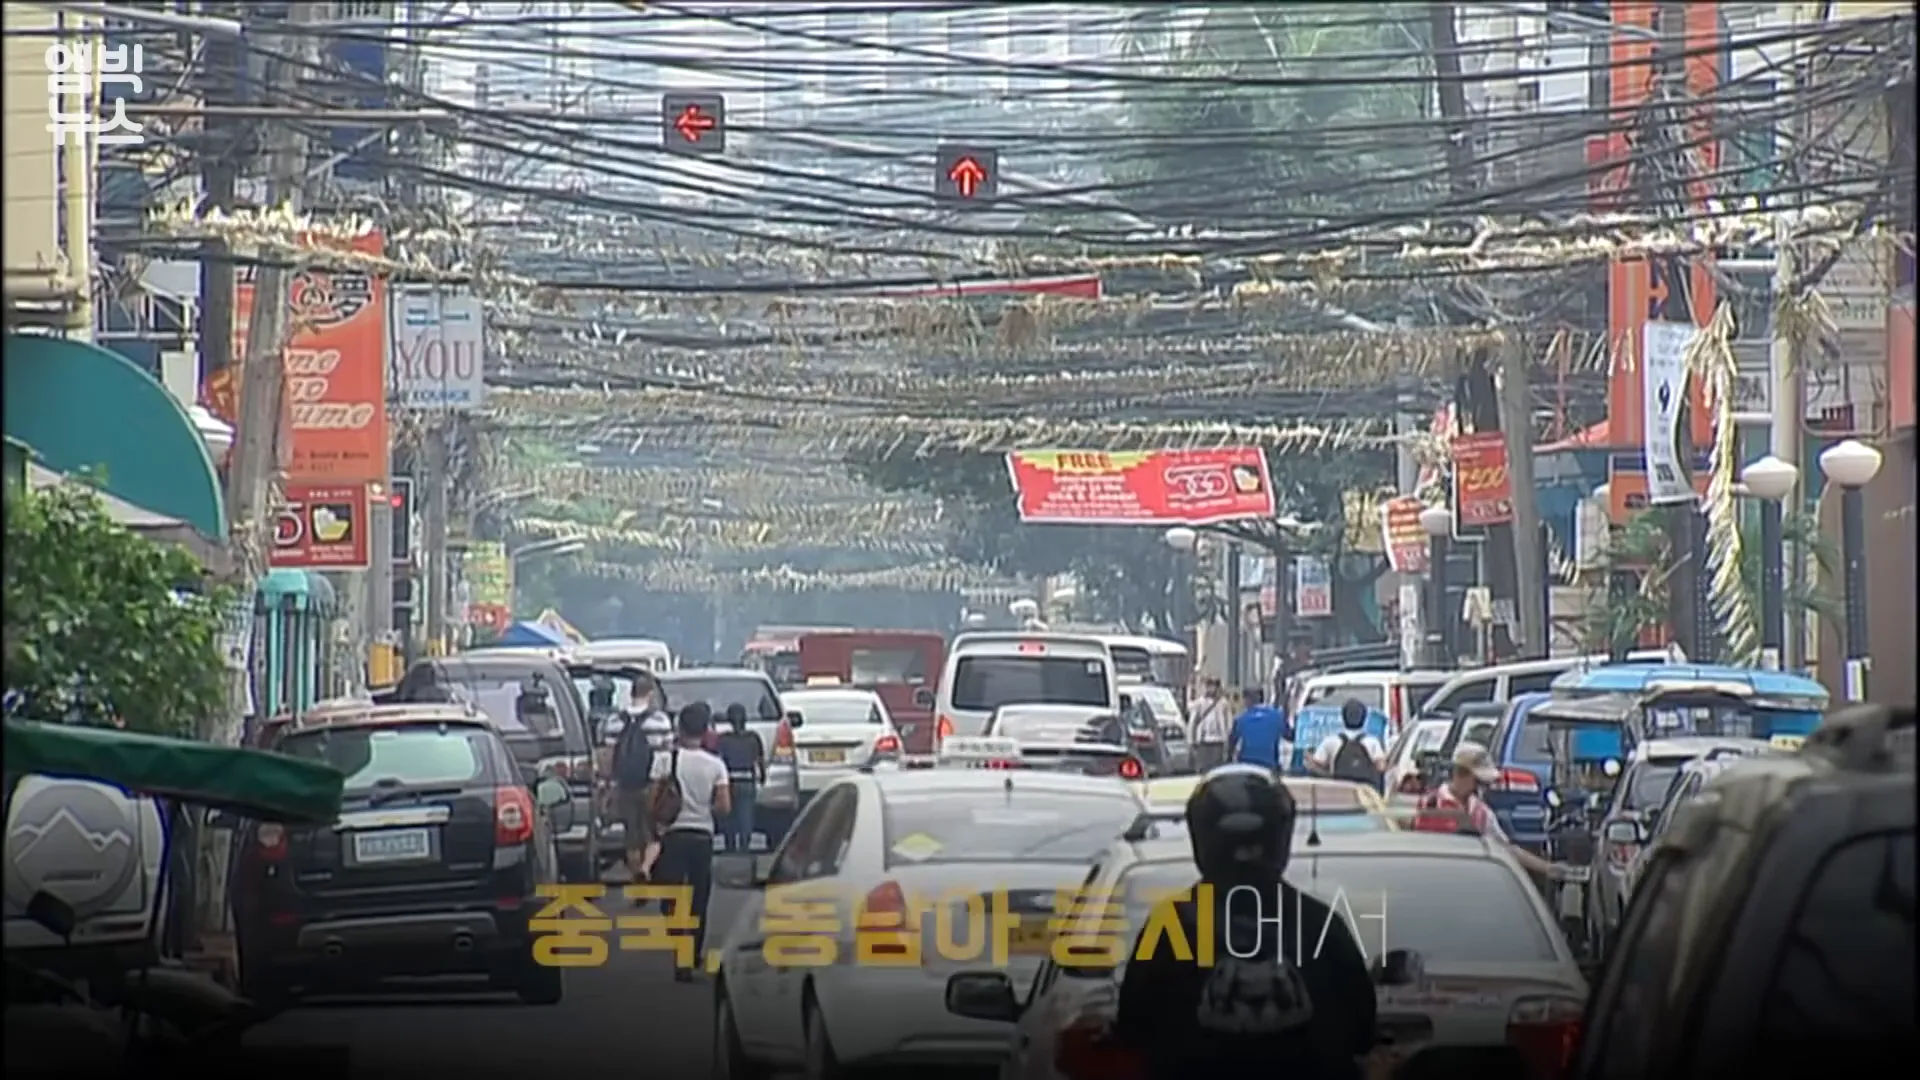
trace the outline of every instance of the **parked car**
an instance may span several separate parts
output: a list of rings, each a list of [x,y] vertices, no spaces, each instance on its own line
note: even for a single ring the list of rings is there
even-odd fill
[[[1423,771],[1431,754],[1437,754],[1452,726],[1451,718],[1427,718],[1405,725],[1387,749],[1383,789],[1390,800],[1414,799],[1425,793],[1427,785]]]
[[[604,848],[601,835],[604,826],[595,813],[598,776],[595,745],[583,700],[562,661],[531,650],[500,649],[427,659],[415,665],[401,681],[394,696],[402,704],[431,696],[430,687],[453,688],[492,721],[517,761],[533,777],[552,775],[566,784],[575,803],[567,826],[557,838],[565,881],[597,882]]]
[[[1432,692],[1420,711],[1421,716],[1455,715],[1467,704],[1509,701],[1523,693],[1547,691],[1553,687],[1555,679],[1569,672],[1591,670],[1610,663],[1607,656],[1576,656],[1524,661],[1462,670]],[[1684,663],[1684,656],[1676,646],[1663,649],[1634,651],[1628,654],[1629,663]]]
[[[239,831],[230,881],[244,994],[269,1003],[296,989],[322,993],[372,991],[393,977],[473,975],[532,1004],[556,1004],[563,998],[563,970],[536,962],[529,920],[544,904],[536,890],[561,881],[555,830],[564,831],[575,806],[566,783],[553,775],[530,779],[489,719],[460,704],[418,704],[312,713],[275,728],[268,749],[333,765],[346,773],[340,818],[328,826],[289,827],[266,821]]]
[[[1172,688],[1157,683],[1122,681],[1122,713],[1127,715],[1134,732],[1136,747],[1156,775],[1177,775],[1190,772],[1193,766],[1192,750],[1187,737],[1185,710]],[[1148,755],[1148,751],[1157,751],[1157,759]]]

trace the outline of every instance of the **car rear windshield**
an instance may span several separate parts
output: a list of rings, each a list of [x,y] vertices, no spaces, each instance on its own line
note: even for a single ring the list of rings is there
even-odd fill
[[[1183,717],[1177,697],[1171,689],[1156,684],[1130,685],[1124,692],[1132,695],[1151,715],[1152,719],[1162,724],[1180,723]]]
[[[839,725],[880,724],[883,719],[879,706],[871,698],[836,696],[791,694],[785,700],[788,709],[799,713],[806,723]]]
[[[926,790],[885,795],[883,818],[889,866],[958,862],[1090,861],[1125,831],[1139,813],[1139,803],[1118,784],[1112,793],[1072,793],[1020,790],[1017,782],[1011,792],[1000,789]]]
[[[953,707],[959,710],[989,712],[1009,704],[1056,704],[1111,708],[1106,661],[1098,658],[1035,656],[963,656],[956,664],[952,696]]]
[[[480,780],[488,771],[487,733],[467,727],[420,726],[356,727],[295,733],[282,740],[277,750],[295,757],[328,764],[348,774],[343,788],[348,792],[372,790],[375,786],[438,787],[460,786]]]
[[[523,709],[521,700],[524,684],[521,680],[479,676],[467,676],[456,680],[448,679],[489,717],[503,735],[532,735],[544,740],[563,739],[562,721],[549,695],[545,709]],[[557,688],[548,688],[548,693],[566,692]]]
[[[679,679],[663,674],[660,681],[668,709],[674,711],[693,701],[705,701],[717,717],[723,714],[730,705],[739,704],[747,711],[750,720],[774,721],[781,715],[780,704],[764,680],[747,677],[724,677]]]
[[[1454,963],[1480,965],[1547,963],[1557,959],[1546,925],[1523,884],[1508,868],[1491,859],[1392,854],[1326,854],[1304,857],[1297,847],[1285,880],[1332,907],[1336,915],[1352,916],[1349,924],[1362,951],[1371,963],[1391,949],[1415,949],[1428,964]],[[1136,926],[1144,919],[1153,900],[1191,887],[1199,875],[1190,863],[1155,863],[1127,876],[1125,901]],[[1310,939],[1318,928],[1306,927]]]
[[[1343,705],[1346,700],[1357,700],[1370,709],[1385,713],[1387,709],[1386,687],[1378,684],[1356,685],[1325,685],[1310,687],[1301,705]]]

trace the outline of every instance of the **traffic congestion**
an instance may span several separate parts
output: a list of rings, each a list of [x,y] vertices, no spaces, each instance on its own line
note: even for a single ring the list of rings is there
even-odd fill
[[[1575,658],[1455,671],[1302,671],[1272,696],[1250,689],[1226,721],[1221,760],[1203,773],[1197,717],[1223,696],[1174,643],[1042,630],[938,635],[803,629],[782,649],[756,646],[734,667],[682,667],[662,643],[630,640],[545,649],[489,648],[421,662],[389,695],[331,702],[258,725],[252,748],[344,773],[337,811],[304,821],[236,820],[233,859],[241,996],[276,1012],[246,1036],[258,1045],[341,1044],[363,1066],[463,1053],[546,1031],[586,1060],[628,1052],[723,1079],[935,1068],[1038,1080],[1105,1080],[1241,1062],[1235,1041],[1330,1068],[1307,1075],[1421,1075],[1436,1067],[1533,1078],[1592,1075],[1611,1011],[1646,1007],[1616,982],[1660,929],[1636,914],[1713,835],[1716,805],[1757,777],[1776,800],[1793,798],[1791,775],[1913,786],[1911,722],[1830,710],[1819,684],[1792,675],[1659,659]],[[1202,982],[1203,1029],[1164,1020],[1187,969],[1246,968],[1255,958],[1305,980]],[[1891,879],[1911,925],[1911,859]],[[1352,1009],[1337,1003],[1355,978],[1366,993]]]

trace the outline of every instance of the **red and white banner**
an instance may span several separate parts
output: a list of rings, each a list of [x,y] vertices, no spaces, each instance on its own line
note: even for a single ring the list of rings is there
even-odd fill
[[[1419,516],[1427,506],[1416,496],[1400,496],[1386,501],[1380,505],[1384,549],[1394,572],[1415,574],[1424,573],[1428,565],[1428,538]]]
[[[1512,485],[1508,466],[1505,436],[1500,431],[1455,435],[1450,442],[1454,471],[1454,489],[1459,523],[1464,527],[1479,528],[1507,523],[1513,519]]]
[[[1006,458],[1023,523],[1147,525],[1204,525],[1233,520],[1274,518],[1277,510],[1263,450],[1253,447],[1211,449],[1120,452],[1065,450],[1014,451]]]

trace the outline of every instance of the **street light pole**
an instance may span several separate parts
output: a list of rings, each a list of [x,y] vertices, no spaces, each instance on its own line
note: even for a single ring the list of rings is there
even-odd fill
[[[1842,487],[1841,521],[1845,615],[1845,698],[1854,702],[1864,701],[1869,655],[1867,648],[1867,601],[1864,568],[1865,515],[1863,490],[1879,471],[1883,457],[1877,449],[1855,440],[1847,440],[1827,449],[1819,456],[1819,465],[1828,480]]]
[[[1174,553],[1175,568],[1171,576],[1173,592],[1173,616],[1177,636],[1190,649],[1195,661],[1199,658],[1199,644],[1192,614],[1193,573],[1190,557],[1198,542],[1198,535],[1193,529],[1183,526],[1176,526],[1165,530],[1164,539]]]
[[[1429,537],[1429,610],[1426,636],[1430,663],[1442,670],[1453,668],[1454,663],[1452,630],[1447,611],[1448,592],[1447,567],[1450,540],[1453,527],[1453,514],[1445,506],[1432,506],[1421,512],[1419,521]]]
[[[1786,639],[1783,508],[1783,500],[1798,487],[1798,468],[1770,453],[1748,465],[1740,475],[1749,493],[1760,501],[1760,543],[1762,564],[1761,617],[1761,666],[1767,670],[1782,670]]]

